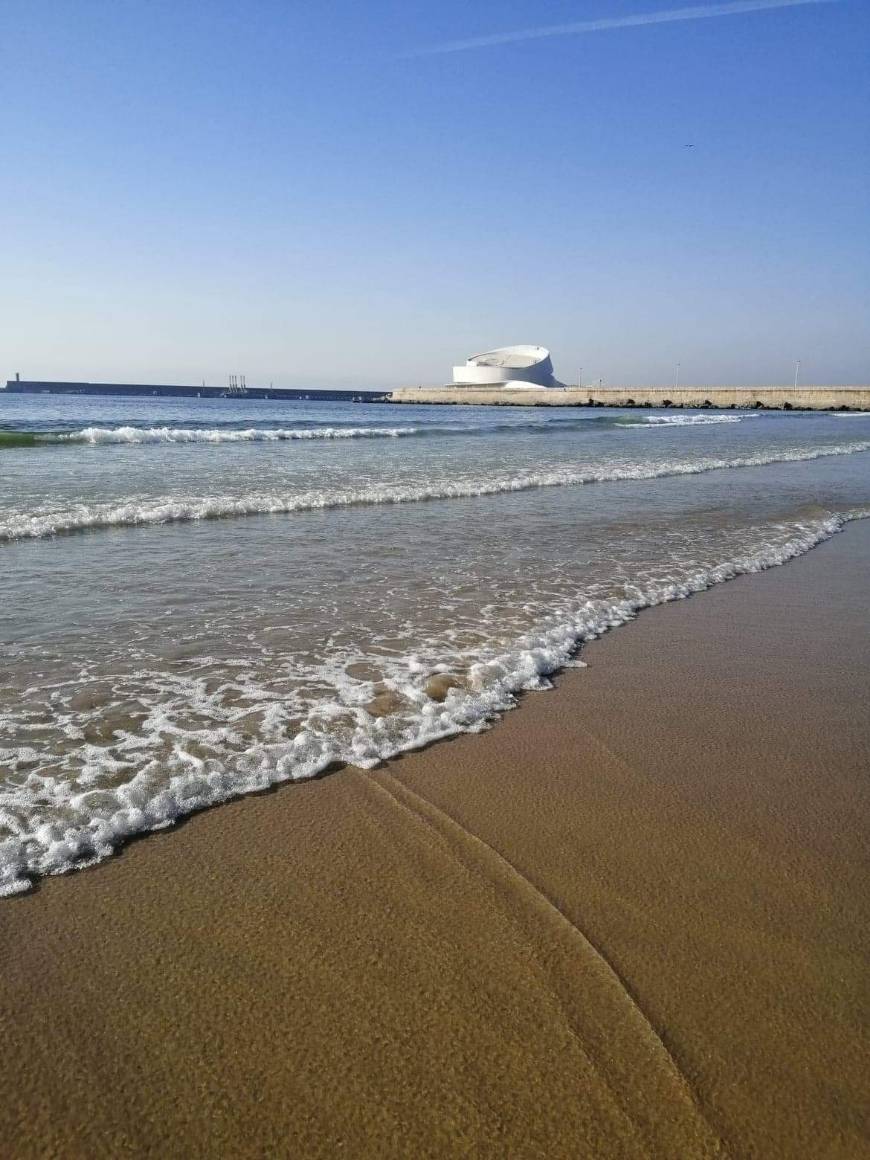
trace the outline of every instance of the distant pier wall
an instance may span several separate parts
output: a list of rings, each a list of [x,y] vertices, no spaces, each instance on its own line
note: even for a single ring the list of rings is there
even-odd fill
[[[253,387],[235,388],[199,385],[120,384],[65,381],[33,381],[16,379],[6,381],[5,391],[11,394],[56,394],[112,396],[143,396],[199,398],[225,398],[265,400],[384,402],[387,393],[362,390],[325,390],[294,388]]]
[[[439,387],[405,387],[391,392],[387,400],[396,403],[412,403],[516,406],[618,406],[734,409],[831,410],[870,411],[870,387],[810,386],[801,388],[765,387],[747,388],[719,387],[646,388],[642,387],[576,388],[511,389],[455,386]]]

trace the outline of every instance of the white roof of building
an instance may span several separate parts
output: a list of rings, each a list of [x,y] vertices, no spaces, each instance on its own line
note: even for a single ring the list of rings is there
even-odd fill
[[[467,359],[466,366],[487,366],[511,369],[528,368],[546,360],[549,356],[549,352],[545,347],[534,345],[514,345],[489,351],[474,355]]]

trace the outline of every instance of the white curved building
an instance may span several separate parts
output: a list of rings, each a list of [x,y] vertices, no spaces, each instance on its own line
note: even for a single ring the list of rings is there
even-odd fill
[[[464,365],[453,367],[453,381],[455,386],[499,386],[509,388],[550,387],[559,385],[555,379],[550,354],[545,347],[534,345],[517,345],[496,349],[471,356]]]

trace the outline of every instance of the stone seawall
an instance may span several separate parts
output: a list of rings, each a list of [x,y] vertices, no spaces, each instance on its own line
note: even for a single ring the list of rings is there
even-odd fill
[[[446,386],[438,388],[412,387],[396,389],[387,397],[390,402],[407,403],[524,406],[619,406],[735,409],[740,408],[774,409],[870,411],[870,387],[812,386],[798,389],[777,387],[742,388],[726,387],[643,388],[639,387],[539,389],[513,389]]]

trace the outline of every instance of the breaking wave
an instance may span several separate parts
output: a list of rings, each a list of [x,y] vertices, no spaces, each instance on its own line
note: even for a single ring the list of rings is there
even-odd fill
[[[679,416],[663,418],[653,416],[643,422],[627,422],[610,413],[541,419],[509,420],[481,423],[454,423],[392,426],[360,426],[324,425],[302,420],[290,427],[225,426],[207,427],[145,426],[125,425],[114,427],[90,426],[74,430],[52,431],[0,429],[0,450],[25,447],[114,446],[156,446],[202,444],[221,445],[315,441],[417,438],[452,436],[485,437],[494,435],[547,434],[641,427],[660,422],[687,425],[712,422],[732,423],[741,421],[738,417]]]
[[[86,530],[155,525],[211,519],[304,512],[358,506],[396,504],[486,496],[544,488],[700,474],[713,471],[853,454],[870,450],[870,440],[808,449],[795,448],[734,458],[703,458],[687,461],[618,464],[585,468],[562,468],[478,479],[464,478],[445,483],[381,484],[355,490],[264,491],[245,494],[189,497],[171,495],[113,503],[82,503],[63,508],[43,506],[32,511],[8,510],[0,514],[0,544]]]
[[[36,436],[36,443],[120,444],[164,444],[274,442],[301,440],[325,440],[371,438],[394,438],[416,435],[420,429],[413,427],[349,427],[331,426],[325,427],[261,428],[251,427],[242,429],[157,427],[143,428],[132,426],[122,426],[114,428],[89,427],[73,432],[40,434]]]
[[[858,510],[766,529],[767,539],[710,567],[697,567],[678,576],[626,587],[624,597],[592,600],[564,608],[554,619],[514,640],[500,655],[469,662],[464,681],[449,688],[444,696],[427,696],[421,675],[411,688],[410,711],[400,718],[377,717],[358,707],[352,730],[342,736],[303,727],[294,737],[276,741],[264,736],[245,743],[243,751],[205,760],[188,749],[184,737],[178,737],[175,772],[167,771],[161,761],[149,761],[123,784],[97,790],[65,785],[53,777],[30,773],[23,785],[0,794],[0,814],[9,818],[13,833],[0,842],[0,896],[28,891],[35,876],[62,873],[104,860],[134,835],[166,827],[189,813],[284,782],[308,779],[338,762],[369,769],[396,754],[454,734],[484,730],[498,714],[514,706],[519,692],[547,687],[549,675],[571,663],[580,645],[634,618],[640,610],[686,597],[743,574],[760,572],[800,556],[841,530],[849,520],[870,517],[870,511]],[[40,757],[33,749],[0,750],[11,766],[27,767]],[[239,740],[238,727],[229,722],[220,732],[224,740]],[[101,751],[89,745],[88,761],[95,761]],[[63,820],[53,820],[50,811],[63,808]],[[115,760],[111,769],[119,773],[123,766]]]
[[[646,429],[655,428],[663,428],[679,426],[693,426],[731,424],[741,423],[744,419],[759,417],[757,411],[736,415],[682,415],[666,416],[654,415],[645,417],[642,421],[619,423],[621,427]]]

